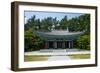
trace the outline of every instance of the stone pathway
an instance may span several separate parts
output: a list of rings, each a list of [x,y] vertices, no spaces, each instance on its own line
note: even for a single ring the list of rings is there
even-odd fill
[[[52,61],[61,60],[70,60],[70,57],[66,56],[52,56],[48,58],[48,61]]]
[[[63,55],[64,57],[64,55],[77,54],[90,54],[90,51],[84,50],[80,50],[80,51],[76,49],[66,49],[68,50],[64,49],[62,50],[60,49],[56,50],[48,50],[38,51],[26,52],[25,51],[25,55],[49,55],[53,56],[57,55],[55,56]]]

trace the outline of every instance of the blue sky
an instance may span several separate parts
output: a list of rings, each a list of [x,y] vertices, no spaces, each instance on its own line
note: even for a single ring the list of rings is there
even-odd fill
[[[79,16],[83,14],[81,13],[69,13],[65,12],[67,13],[59,12],[46,12],[42,11],[44,12],[36,11],[26,11],[24,12],[25,18],[25,23],[26,23],[28,19],[32,17],[34,15],[35,15],[37,20],[39,17],[40,20],[48,17],[52,17],[55,18],[56,16],[57,20],[61,20],[64,16],[67,16],[69,20],[70,19],[71,19]]]

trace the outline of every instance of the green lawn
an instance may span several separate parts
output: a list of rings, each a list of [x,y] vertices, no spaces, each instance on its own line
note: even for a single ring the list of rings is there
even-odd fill
[[[27,56],[29,55],[24,55],[24,60],[25,62],[34,61],[47,61],[49,59],[47,58],[51,56],[49,55],[44,55],[46,56],[40,55],[31,55]],[[90,58],[90,54],[74,54],[76,55],[70,54],[72,55],[66,55],[68,56],[72,59],[89,59]]]
[[[40,56],[34,55],[29,55],[31,56],[24,55],[24,60],[25,62],[32,61],[44,61],[48,60],[49,55],[48,57],[48,55],[45,56],[41,55],[43,56],[39,55]]]
[[[78,54],[74,55],[67,55],[72,59],[89,59],[90,58],[90,54]]]

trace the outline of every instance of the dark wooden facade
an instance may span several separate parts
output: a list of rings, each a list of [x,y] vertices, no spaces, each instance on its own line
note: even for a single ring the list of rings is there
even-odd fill
[[[67,48],[73,48],[73,41],[71,40],[61,41],[63,40],[57,41],[52,41],[54,40],[50,41],[52,40],[48,41],[45,41],[45,49],[49,48],[47,49],[51,48],[55,49],[59,48],[57,49],[64,48],[62,49]]]

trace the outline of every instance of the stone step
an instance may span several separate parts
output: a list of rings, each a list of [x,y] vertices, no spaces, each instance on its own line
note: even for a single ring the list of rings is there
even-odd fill
[[[66,52],[66,49],[41,49],[40,52]]]

